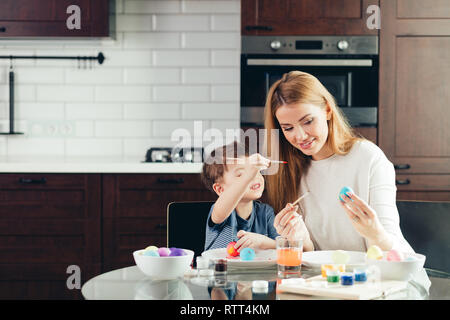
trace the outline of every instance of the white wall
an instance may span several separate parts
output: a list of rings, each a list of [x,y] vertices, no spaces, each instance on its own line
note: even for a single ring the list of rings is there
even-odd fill
[[[192,132],[195,120],[202,120],[203,131],[209,128],[239,128],[239,102],[240,0],[234,0],[173,0],[116,0],[117,22],[117,36],[115,40],[33,40],[23,41],[0,40],[0,55],[97,55],[101,50],[107,58],[103,65],[96,64],[92,69],[79,69],[77,61],[15,60],[14,67],[16,78],[16,119],[15,126],[18,131],[26,132],[24,136],[0,136],[0,156],[38,155],[81,156],[144,156],[147,148],[175,145],[170,139],[173,129],[186,128]],[[9,61],[0,59],[0,132],[9,131],[8,116],[8,75]]]

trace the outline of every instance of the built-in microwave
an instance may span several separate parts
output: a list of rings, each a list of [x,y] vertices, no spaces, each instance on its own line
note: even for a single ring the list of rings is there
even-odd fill
[[[317,77],[333,96],[352,126],[358,126],[377,127],[378,89],[378,73],[379,69],[378,56],[378,36],[372,36],[248,36],[243,36],[241,54],[241,126],[263,126],[263,112],[267,93],[271,85],[289,71],[297,70],[307,72]]]

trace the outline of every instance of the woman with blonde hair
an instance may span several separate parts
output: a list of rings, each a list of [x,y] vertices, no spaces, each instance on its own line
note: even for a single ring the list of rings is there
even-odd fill
[[[304,250],[333,250],[366,251],[369,246],[376,245],[386,252],[394,248],[404,252],[413,252],[412,248],[404,238],[399,225],[399,216],[396,205],[395,169],[380,148],[373,143],[359,136],[354,132],[337,106],[333,97],[317,78],[307,73],[295,71],[286,74],[272,85],[268,93],[265,109],[265,128],[281,130],[279,141],[271,141],[270,136],[267,137],[267,155],[286,161],[287,164],[279,167],[277,174],[267,176],[267,192],[270,204],[278,214],[274,222],[279,234],[291,227],[288,221],[295,211],[291,204],[302,194],[309,193],[299,204],[304,219],[300,234],[304,241]],[[344,196],[344,201],[339,200],[339,192],[345,185],[355,191]],[[280,150],[278,155],[271,155],[271,150]],[[278,142],[278,148],[273,147]]]

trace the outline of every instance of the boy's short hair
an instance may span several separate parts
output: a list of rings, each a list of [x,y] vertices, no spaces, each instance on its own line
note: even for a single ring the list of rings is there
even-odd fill
[[[227,171],[226,158],[236,158],[245,156],[248,157],[249,155],[249,151],[247,146],[236,141],[234,142],[215,149],[207,156],[204,162],[201,175],[201,179],[202,181],[208,189],[214,192],[213,188],[213,184],[223,177],[224,173]]]

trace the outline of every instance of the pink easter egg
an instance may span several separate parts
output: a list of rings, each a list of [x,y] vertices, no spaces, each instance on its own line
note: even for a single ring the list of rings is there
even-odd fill
[[[404,257],[402,253],[394,249],[393,249],[388,252],[386,257],[387,261],[397,261],[395,262],[403,261]]]
[[[165,247],[160,247],[158,250],[159,255],[162,257],[169,256],[170,254],[170,249]]]

